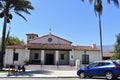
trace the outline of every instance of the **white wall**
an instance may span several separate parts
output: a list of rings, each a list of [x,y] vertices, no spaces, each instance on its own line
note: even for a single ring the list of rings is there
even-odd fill
[[[64,40],[51,35],[41,38],[29,41],[29,43],[44,43],[42,44],[46,43],[49,43],[54,44],[52,43],[57,44],[70,44],[70,42]],[[52,38],[52,41],[50,42],[47,40],[50,38]]]
[[[29,60],[30,56],[29,54],[30,54],[30,50],[27,50],[27,48],[26,49],[16,49],[16,52],[19,53],[19,60],[14,62],[15,64],[23,64],[24,60]],[[86,51],[86,54],[89,54],[89,60],[90,62],[93,62],[93,61],[98,61],[98,60],[101,60],[101,57],[100,57],[100,51]],[[6,54],[5,54],[4,63],[6,65],[6,64],[13,64],[13,49],[6,49]],[[81,51],[79,50],[79,51],[78,50],[75,50],[75,51],[73,50],[71,53],[74,54],[74,63],[76,60],[79,60],[82,61],[82,54],[84,54],[84,51]],[[68,56],[68,59],[70,57],[71,54],[66,56]],[[47,53],[47,51],[45,53]],[[60,51],[59,53],[61,53]],[[60,55],[60,54],[59,55]],[[68,60],[69,60],[69,59]]]
[[[90,55],[89,56],[89,60],[90,62],[97,61],[101,60],[100,53],[100,51],[86,51],[86,54]],[[81,63],[82,59],[82,54],[84,54],[84,51],[74,51],[75,56],[74,54],[75,61],[78,60],[80,60]]]
[[[14,52],[18,53],[18,61],[14,61],[14,64],[23,64],[24,62],[24,60],[28,60],[29,58],[29,50],[21,49],[16,49],[16,51]],[[6,49],[6,52],[4,60],[4,65],[9,64],[13,64],[13,49]]]
[[[12,64],[13,62],[13,49],[8,49],[7,48],[6,53],[4,57],[4,65],[8,64]]]

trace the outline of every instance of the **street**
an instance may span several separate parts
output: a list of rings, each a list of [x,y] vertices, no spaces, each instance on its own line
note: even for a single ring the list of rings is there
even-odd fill
[[[13,77],[12,79],[11,77],[9,78],[5,77],[7,78],[0,78],[0,80],[107,80],[103,78],[101,79],[86,79],[74,78],[38,78],[40,77],[36,78],[27,78],[29,77],[25,78],[17,78],[19,77],[15,78]]]
[[[105,77],[94,77],[90,79],[86,78],[87,79],[80,79],[76,74],[76,70],[68,66],[60,66],[59,69],[54,68],[57,66],[45,66],[41,69],[43,70],[39,69],[39,65],[30,65],[25,68],[27,68],[26,72],[23,72],[17,73],[16,77],[14,74],[10,74],[10,76],[6,76],[9,74],[7,73],[0,73],[0,80],[106,80]],[[119,79],[117,80],[120,80],[120,76]],[[69,70],[66,70],[67,69]]]

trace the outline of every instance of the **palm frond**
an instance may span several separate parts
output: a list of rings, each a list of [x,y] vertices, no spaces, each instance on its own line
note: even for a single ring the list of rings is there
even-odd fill
[[[3,5],[1,1],[0,4],[0,9],[3,8]]]
[[[108,0],[107,1],[110,5],[110,0]]]
[[[119,1],[117,0],[112,0],[117,8],[118,6],[119,8]]]
[[[13,7],[21,8],[25,8],[33,10],[34,8],[29,1],[23,0],[14,0],[13,5],[15,6]]]
[[[33,6],[29,5],[28,4],[27,8],[33,10],[35,8]]]
[[[0,18],[3,18],[4,17],[4,13],[3,10],[0,14]]]
[[[28,14],[32,14],[25,8],[23,8],[22,11]]]
[[[21,17],[26,21],[28,20],[23,16],[23,15],[18,12],[14,12]]]
[[[17,12],[21,12],[19,11],[24,12],[26,13],[29,14],[31,13],[29,12],[28,9],[33,10],[34,8],[29,1],[23,0],[14,0],[13,4],[14,6],[14,10]]]
[[[92,5],[93,0],[89,0],[89,1]]]
[[[32,9],[33,11],[34,8],[31,4],[31,2],[27,1],[26,0],[24,4],[28,9]]]
[[[83,2],[84,2],[84,0],[80,0]]]

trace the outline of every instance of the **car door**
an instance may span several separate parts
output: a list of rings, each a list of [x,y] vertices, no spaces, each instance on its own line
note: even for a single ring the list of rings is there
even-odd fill
[[[92,74],[94,76],[99,76],[104,74],[104,69],[105,63],[103,62],[98,62],[98,64],[90,69],[90,74]]]
[[[98,62],[97,62],[90,64],[88,67],[88,76],[92,76],[96,75],[96,69],[97,67],[95,66],[98,66]]]

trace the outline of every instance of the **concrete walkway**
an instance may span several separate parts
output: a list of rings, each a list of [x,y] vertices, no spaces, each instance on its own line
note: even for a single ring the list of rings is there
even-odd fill
[[[0,77],[53,77],[57,78],[66,77],[70,77],[68,78],[73,77],[78,77],[76,74],[77,71],[75,67],[67,66],[57,66],[59,67],[53,66],[45,66],[45,65],[41,67],[39,66],[41,65],[28,65],[30,66],[26,66],[26,72],[22,72],[18,73],[15,75],[12,73],[10,73],[10,76],[8,76],[8,73],[0,73]]]
[[[34,71],[36,70],[29,71],[31,70],[27,70],[26,72],[22,72],[18,73],[15,75],[12,73],[10,73],[10,76],[8,76],[8,73],[0,73],[0,77],[78,77],[76,74],[76,71],[62,71],[50,70],[52,71],[48,70],[50,71],[41,70],[43,71],[39,70]]]

